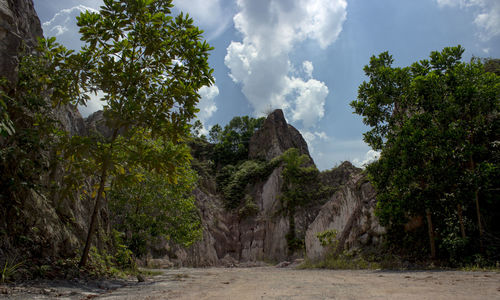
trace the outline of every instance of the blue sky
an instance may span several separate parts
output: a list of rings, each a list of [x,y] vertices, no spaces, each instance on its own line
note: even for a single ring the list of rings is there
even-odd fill
[[[357,87],[366,79],[361,68],[369,62],[369,57],[388,50],[394,57],[396,66],[405,66],[427,57],[431,51],[460,44],[467,50],[463,58],[468,61],[472,56],[500,58],[500,0],[252,0],[175,0],[176,13],[181,10],[190,14],[205,32],[205,37],[215,49],[209,58],[216,80],[215,86],[200,89],[201,98],[199,117],[207,130],[216,123],[223,125],[236,115],[260,116],[271,109],[282,108],[288,121],[298,129],[308,142],[312,157],[320,170],[329,169],[347,159],[359,166],[377,156],[362,140],[362,133],[367,130],[359,116],[353,114],[349,104],[357,95]],[[102,0],[33,0],[46,36],[56,36],[60,42],[71,48],[78,48],[80,44],[75,18],[84,9],[99,9]],[[84,116],[100,107],[96,101],[80,109]]]

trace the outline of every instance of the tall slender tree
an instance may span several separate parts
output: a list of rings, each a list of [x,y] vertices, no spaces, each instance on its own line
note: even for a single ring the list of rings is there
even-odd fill
[[[211,47],[202,40],[202,31],[198,29],[188,15],[171,16],[172,0],[105,0],[99,13],[86,11],[78,17],[78,24],[85,45],[80,54],[85,60],[84,86],[91,92],[103,91],[104,97],[104,117],[111,134],[97,144],[99,149],[95,158],[99,169],[94,208],[85,245],[79,266],[86,264],[91,242],[97,226],[97,218],[109,181],[110,176],[125,169],[120,157],[125,155],[146,168],[162,172],[173,182],[180,171],[176,168],[189,158],[189,154],[181,147],[176,147],[189,133],[189,122],[197,113],[196,105],[200,98],[198,91],[201,87],[213,83],[212,71],[207,60]],[[131,137],[148,133],[152,139],[160,139],[164,146],[159,148],[146,141]]]

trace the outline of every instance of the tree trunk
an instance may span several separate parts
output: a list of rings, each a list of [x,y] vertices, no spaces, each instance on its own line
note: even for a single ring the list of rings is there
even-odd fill
[[[479,202],[479,188],[476,186],[474,194],[475,202],[477,217],[477,221],[479,233],[480,249],[482,253],[484,251],[483,242],[483,230],[481,222],[481,216]],[[475,171],[475,163],[472,154],[470,156],[470,167],[473,172]]]
[[[460,224],[461,234],[462,238],[466,238],[465,228],[463,218],[462,212],[463,212],[461,204],[458,204],[457,206],[457,210]]]
[[[88,258],[88,254],[90,249],[91,241],[94,233],[96,229],[97,221],[97,217],[99,213],[100,208],[102,199],[102,195],[104,194],[104,190],[107,177],[107,173],[109,164],[109,158],[112,154],[113,144],[117,136],[118,128],[115,128],[110,142],[109,154],[102,163],[101,175],[98,192],[97,194],[93,212],[92,214],[88,232],[85,245],[79,265],[80,269],[85,266]]]
[[[428,226],[428,231],[430,244],[431,252],[431,258],[434,259],[436,258],[436,251],[434,235],[433,227],[432,222],[431,214],[429,209],[426,209],[427,220]]]
[[[99,187],[97,194],[93,212],[92,214],[88,232],[85,245],[79,265],[80,268],[84,267],[86,264],[90,247],[93,234],[96,229],[97,218],[100,208],[101,201],[107,175],[107,163],[104,161],[101,172],[101,177]]]
[[[476,187],[475,194],[475,202],[476,206],[477,218],[479,233],[480,249],[482,253],[484,248],[483,245],[483,230],[481,220],[481,216],[479,202],[479,191]]]

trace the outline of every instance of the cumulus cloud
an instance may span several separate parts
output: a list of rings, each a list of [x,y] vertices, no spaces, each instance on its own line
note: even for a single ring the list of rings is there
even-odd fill
[[[305,74],[306,74],[306,78],[312,78],[312,74],[314,69],[312,62],[308,61],[304,61],[302,64],[303,69]]]
[[[207,34],[206,38],[209,40],[217,37],[227,29],[231,23],[231,16],[234,14],[231,10],[231,6],[229,0],[191,0],[189,1],[181,0],[174,1],[174,6],[179,10],[189,14],[195,21],[197,25],[204,30]]]
[[[208,87],[204,86],[198,91],[201,97],[200,101],[197,106],[200,111],[197,115],[198,119],[202,122],[203,127],[200,131],[200,134],[204,135],[208,135],[208,131],[211,126],[207,126],[207,120],[217,111],[217,107],[215,102],[215,98],[219,95],[219,90],[216,84]]]
[[[237,0],[239,11],[233,18],[236,29],[242,34],[243,38],[241,42],[232,41],[228,47],[225,63],[230,70],[230,76],[234,82],[241,84],[243,93],[253,107],[256,114],[261,114],[269,106],[281,108],[291,114],[294,121],[299,121],[307,128],[313,126],[324,114],[324,103],[329,90],[324,83],[312,78],[313,66],[312,62],[306,60],[301,64],[305,77],[295,76],[294,66],[289,57],[295,46],[307,40],[315,41],[323,50],[336,40],[342,29],[342,25],[346,18],[346,10],[347,4],[345,0],[292,0],[286,1],[270,0]]]
[[[463,9],[473,9],[475,16],[474,24],[480,28],[479,36],[482,40],[486,41],[492,38],[500,35],[500,0],[436,0],[440,7],[459,7]]]
[[[215,99],[219,94],[219,88],[215,85],[209,86],[211,87],[203,86],[199,91],[199,95],[200,93],[201,99],[197,107],[201,110],[198,114],[198,118],[203,122],[205,122],[217,111],[217,107],[215,103]]]
[[[370,163],[379,159],[380,157],[380,152],[375,151],[373,150],[369,150],[364,156],[362,159],[358,158],[353,159],[352,164],[358,167],[364,167]]]

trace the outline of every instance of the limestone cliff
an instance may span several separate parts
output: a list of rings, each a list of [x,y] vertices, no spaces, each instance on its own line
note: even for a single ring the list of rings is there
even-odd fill
[[[351,249],[371,245],[378,245],[385,230],[379,224],[377,219],[374,214],[374,210],[376,202],[374,189],[359,169],[353,172],[345,173],[345,171],[351,169],[350,163],[345,163],[337,169],[339,173],[348,176],[347,180],[335,194],[321,208],[315,219],[308,227],[305,238],[306,253],[307,257],[314,260],[324,258],[330,248],[322,246],[317,238],[317,234],[329,230],[335,230],[337,234],[338,247],[332,250],[340,252],[345,249]]]
[[[249,158],[254,159],[258,158],[263,159],[270,160],[275,157],[280,155],[289,148],[297,148],[301,153],[310,156],[307,144],[299,131],[287,123],[282,110],[278,109],[269,114],[261,129],[256,132],[250,141],[249,150]]]
[[[17,77],[17,68],[19,61],[18,56],[25,46],[27,52],[37,44],[37,38],[42,36],[42,30],[38,16],[36,14],[32,0],[0,0],[0,74],[15,83]]]
[[[238,263],[265,261],[280,261],[305,254],[300,252],[291,253],[288,249],[286,236],[290,229],[289,218],[284,215],[280,196],[283,188],[282,167],[278,166],[266,177],[255,183],[246,185],[247,195],[253,199],[258,209],[254,215],[240,217],[237,211],[231,211],[223,208],[222,196],[212,189],[197,189],[195,194],[204,230],[203,239],[189,249],[174,247],[167,258],[180,265],[206,266],[211,265],[232,265]],[[296,235],[305,241],[305,253],[308,258],[317,259],[323,257],[328,249],[321,246],[316,236],[320,232],[330,229],[337,229],[342,244],[347,249],[373,243],[378,243],[378,238],[383,232],[373,214],[375,192],[360,169],[345,161],[339,167],[320,173],[320,179],[324,184],[332,187],[336,191],[334,195],[319,204],[312,204],[297,210],[294,217]],[[301,153],[309,155],[307,144],[297,130],[286,122],[282,110],[276,110],[268,116],[263,125],[250,140],[249,151],[249,159],[261,158],[268,161],[292,147],[299,149]]]
[[[44,259],[50,257],[74,256],[75,251],[79,249],[86,236],[92,207],[91,203],[86,197],[75,192],[65,195],[55,189],[61,186],[63,167],[54,156],[55,151],[51,149],[43,149],[40,154],[41,162],[39,177],[39,187],[30,189],[22,200],[22,204],[14,221],[14,213],[5,213],[6,220],[0,220],[0,232],[8,232],[9,224],[16,223],[18,229],[24,240],[19,242],[17,237],[12,235],[0,242],[0,262],[9,253],[27,258]],[[0,0],[0,77],[5,77],[13,83],[17,82],[17,70],[21,55],[32,52],[37,42],[37,38],[42,37],[42,29],[34,8],[32,0]],[[60,129],[64,130],[71,135],[77,134],[81,135],[87,132],[84,120],[76,108],[70,105],[66,105],[47,112],[54,119],[58,121]],[[103,210],[100,221],[106,225],[106,214]],[[15,252],[27,250],[21,254]],[[88,185],[89,181],[81,184]],[[22,243],[21,247],[15,243]]]

